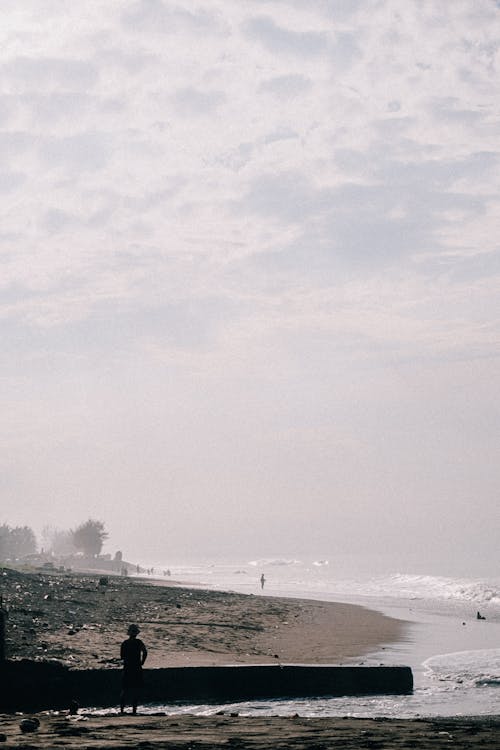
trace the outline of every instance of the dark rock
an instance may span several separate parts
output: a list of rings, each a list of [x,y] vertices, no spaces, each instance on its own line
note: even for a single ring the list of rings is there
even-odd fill
[[[22,720],[19,725],[21,732],[26,733],[34,732],[39,728],[40,724],[39,720],[35,717],[31,718],[26,718]]]

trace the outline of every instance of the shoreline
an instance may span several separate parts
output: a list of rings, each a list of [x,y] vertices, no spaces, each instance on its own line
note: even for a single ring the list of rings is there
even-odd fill
[[[0,580],[0,593],[9,609],[6,645],[8,658],[56,659],[74,668],[115,668],[120,665],[119,648],[129,622],[138,622],[149,651],[147,666],[151,668],[178,666],[215,666],[225,664],[262,664],[271,662],[325,664],[362,663],[367,656],[402,641],[409,624],[360,605],[286,597],[264,596],[190,587],[170,581],[143,581],[133,578],[109,576],[108,585],[99,585],[100,576],[92,573],[50,573],[39,571],[26,573],[4,568]]]
[[[337,602],[290,596],[289,591],[279,596],[216,590],[192,583],[110,576],[107,588],[98,586],[99,576],[93,572],[56,574],[37,571],[28,574],[0,568],[0,590],[10,608],[8,639],[16,630],[16,658],[57,659],[76,668],[115,669],[120,666],[117,653],[128,621],[139,620],[143,627],[142,635],[151,651],[146,667],[271,663],[279,650],[282,660],[298,663],[381,664],[409,663],[405,652],[415,651],[415,628],[420,624],[400,606],[394,618],[370,608],[369,603]],[[331,715],[308,714],[310,722],[330,721],[336,726],[345,712],[354,723],[369,715],[373,722],[403,723],[412,737],[415,712],[401,714],[409,718],[389,719],[366,704],[366,713],[360,713],[350,700],[334,699],[339,705]],[[270,705],[259,716],[260,708],[247,721],[248,732],[252,733],[253,719],[273,719],[270,731],[280,733],[280,720]],[[439,716],[421,711],[429,723],[459,721],[462,707],[451,715],[445,708]],[[173,706],[164,708],[172,719],[196,707]],[[495,709],[476,718],[482,728],[495,719]],[[302,708],[296,705],[284,707],[283,720]],[[474,720],[474,711],[465,709],[466,722]],[[76,718],[85,723],[92,720],[83,714]],[[233,711],[246,710],[241,706],[233,706]],[[147,723],[154,717],[142,715]]]

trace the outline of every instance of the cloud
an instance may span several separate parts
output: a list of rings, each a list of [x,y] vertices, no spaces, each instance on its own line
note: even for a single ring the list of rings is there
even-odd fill
[[[306,94],[311,91],[313,85],[311,79],[299,74],[290,74],[288,75],[276,76],[261,82],[259,86],[259,91],[270,94],[282,99],[292,99]]]
[[[27,152],[33,149],[35,144],[34,139],[29,132],[23,132],[12,130],[8,130],[0,133],[0,155],[4,164],[11,163],[15,163]]]
[[[337,33],[334,38],[329,47],[328,55],[333,65],[335,72],[342,72],[350,68],[357,59],[362,59],[363,54],[358,42],[356,35],[352,33]]]
[[[430,107],[433,114],[436,118],[445,121],[454,121],[458,124],[470,126],[474,126],[484,119],[485,113],[479,109],[470,109],[460,108],[460,101],[454,97],[439,97],[431,101]]]
[[[172,35],[181,32],[203,33],[220,31],[221,24],[216,15],[204,9],[188,10],[181,6],[163,2],[162,0],[139,0],[122,13],[122,23],[127,29],[135,32]]]
[[[46,138],[39,146],[39,154],[44,164],[50,168],[63,168],[73,173],[88,172],[102,169],[110,159],[113,149],[112,138],[106,133],[90,131],[71,136]]]
[[[25,183],[27,176],[19,172],[11,172],[5,171],[0,173],[0,193],[6,193],[15,190]]]
[[[254,5],[268,7],[271,5],[278,7],[281,5],[288,6],[296,10],[302,11],[306,8],[309,13],[321,14],[335,20],[345,20],[366,6],[366,0],[309,0],[306,6],[302,0],[251,0]]]
[[[446,251],[446,241],[442,235],[449,222],[448,215],[481,216],[486,209],[490,196],[469,195],[453,189],[460,181],[472,179],[495,169],[499,158],[493,154],[474,154],[464,160],[403,162],[386,158],[384,152],[376,153],[368,161],[373,184],[350,182],[334,187],[316,185],[304,174],[293,172],[262,176],[253,183],[238,208],[240,212],[255,214],[296,230],[294,240],[283,243],[271,253],[257,253],[254,258],[269,271],[291,273],[317,282],[326,271],[351,276],[356,273],[371,273],[378,268],[416,262],[422,256],[430,257]],[[340,152],[340,163],[355,169],[366,165],[366,157],[355,152]],[[331,283],[333,276],[322,277],[322,282]]]
[[[171,98],[177,112],[181,115],[185,117],[210,114],[224,103],[226,97],[222,91],[204,91],[191,87],[186,87],[176,91]]]
[[[39,125],[43,123],[53,128],[61,123],[68,123],[81,122],[82,118],[90,116],[98,108],[102,106],[103,102],[100,98],[82,91],[69,92],[33,93],[16,96],[16,103],[31,113],[32,122]]]
[[[89,89],[95,86],[99,77],[99,72],[96,66],[88,61],[66,58],[28,57],[15,57],[2,65],[1,70],[10,90],[17,93],[24,91],[56,90],[60,92],[66,90]]]
[[[59,209],[54,208],[46,212],[43,223],[44,226],[50,234],[57,233],[63,230],[71,229],[75,229],[81,222],[78,217],[77,217]]]
[[[260,16],[249,19],[243,25],[243,33],[247,38],[256,40],[274,54],[279,53],[291,54],[301,57],[315,56],[325,51],[327,47],[327,34],[323,32],[289,30],[275,23],[272,18]]]
[[[264,175],[254,180],[249,190],[243,198],[239,207],[241,211],[248,211],[266,217],[273,217],[285,222],[298,223],[323,210],[329,201],[329,191],[321,188],[315,188],[309,179],[297,172],[285,172],[277,175],[272,174]]]

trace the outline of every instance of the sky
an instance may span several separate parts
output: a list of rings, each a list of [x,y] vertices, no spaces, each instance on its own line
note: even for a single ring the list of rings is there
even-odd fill
[[[0,409],[0,523],[71,528],[90,517],[104,521],[110,536],[104,551],[123,550],[126,559],[159,560],[272,556],[389,555],[401,569],[417,563],[432,570],[498,571],[500,416],[498,393],[500,344],[500,99],[500,3],[489,0],[161,0],[2,0],[0,11]]]

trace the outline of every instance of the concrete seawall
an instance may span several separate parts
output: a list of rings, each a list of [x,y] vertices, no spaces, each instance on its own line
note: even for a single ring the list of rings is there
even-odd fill
[[[144,670],[144,687],[140,702],[222,702],[263,698],[329,696],[379,694],[409,694],[413,688],[413,677],[410,667],[383,667],[308,665],[271,665],[220,666],[216,667],[184,667]],[[110,706],[118,703],[121,686],[121,670],[71,670],[55,662],[36,662],[23,660],[2,663],[1,668],[0,711],[9,712],[24,710],[64,709],[73,698],[82,706]]]

